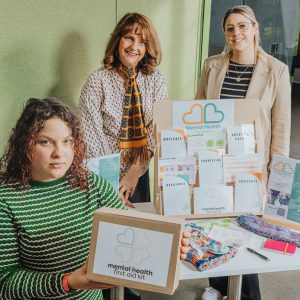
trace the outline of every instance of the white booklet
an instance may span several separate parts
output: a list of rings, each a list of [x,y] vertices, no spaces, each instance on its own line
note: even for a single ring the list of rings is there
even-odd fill
[[[262,173],[248,174],[250,173],[237,173],[235,177],[235,201],[234,212],[247,212],[257,213],[262,211]]]
[[[159,158],[158,163],[158,185],[162,187],[163,179],[164,177],[168,175],[174,175],[172,176],[183,175],[188,175],[189,184],[195,184],[196,178],[196,158],[191,156],[185,156],[187,157],[177,158]]]
[[[187,155],[186,146],[186,136],[184,130],[161,130],[161,157],[163,158],[184,157]]]
[[[227,136],[228,150],[228,154],[250,153],[255,153],[255,145],[254,132],[254,128],[253,124],[243,124],[239,126],[227,127]]]
[[[198,156],[199,172],[199,186],[211,185],[218,184],[223,184],[224,182],[222,164],[222,156],[216,152],[214,151],[201,151],[203,152],[199,152]]]
[[[217,185],[212,186],[196,187],[194,189],[194,214],[205,214],[226,213],[233,212],[233,186]]]
[[[177,175],[179,176],[164,176],[163,181],[163,203],[164,215],[168,216],[177,215],[182,215],[191,214],[190,195],[190,191],[189,187],[188,176],[184,176]]]

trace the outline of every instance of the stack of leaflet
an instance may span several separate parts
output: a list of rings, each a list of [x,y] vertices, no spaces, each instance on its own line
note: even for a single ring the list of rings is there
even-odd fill
[[[270,168],[270,175],[268,185],[268,195],[264,210],[264,214],[273,217],[285,220],[296,222],[300,223],[300,160],[298,160],[277,155],[273,157],[273,159]]]
[[[262,209],[263,190],[262,185],[262,170],[263,162],[261,156],[256,152],[255,129],[253,124],[241,124],[237,126],[234,123],[234,101],[214,101],[220,105],[224,105],[220,109],[208,101],[203,101],[205,121],[209,124],[204,127],[193,121],[192,116],[198,108],[201,116],[201,110],[199,104],[193,104],[190,108],[186,108],[186,102],[178,102],[173,105],[173,130],[160,130],[160,151],[158,161],[158,182],[163,198],[163,214],[168,215],[195,215],[239,213],[244,212],[261,213]],[[218,112],[221,120],[213,120]],[[181,113],[186,109],[187,113]]]

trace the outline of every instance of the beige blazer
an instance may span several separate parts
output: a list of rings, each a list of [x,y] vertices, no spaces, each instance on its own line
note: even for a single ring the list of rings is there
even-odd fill
[[[254,99],[260,99],[261,103],[260,118],[260,131],[264,144],[262,148],[264,153],[265,163],[264,173],[267,174],[267,167],[273,154],[280,154],[285,156],[289,156],[291,115],[291,88],[288,67],[283,63],[259,49],[257,63],[245,98]],[[209,57],[205,62],[197,90],[196,99],[219,99],[223,82],[229,62],[229,53]]]

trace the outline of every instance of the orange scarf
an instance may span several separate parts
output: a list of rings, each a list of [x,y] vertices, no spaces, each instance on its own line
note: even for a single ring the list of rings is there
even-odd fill
[[[119,142],[119,148],[122,149],[122,159],[127,163],[131,164],[136,162],[139,158],[141,162],[146,162],[148,158],[147,143],[147,131],[144,124],[144,116],[142,104],[142,99],[140,91],[136,81],[137,73],[137,68],[128,68],[121,64],[118,69],[121,73],[125,75],[128,80],[128,83],[125,92],[123,103],[123,114],[121,124]]]

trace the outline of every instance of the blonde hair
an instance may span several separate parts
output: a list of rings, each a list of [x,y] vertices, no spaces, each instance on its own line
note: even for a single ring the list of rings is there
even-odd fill
[[[246,5],[238,5],[240,6],[235,6],[227,10],[223,19],[222,24],[222,28],[225,33],[225,26],[227,18],[233,13],[242,15],[251,21],[252,25],[256,25],[257,27],[257,31],[255,35],[254,36],[254,51],[255,55],[257,55],[259,51],[260,36],[259,31],[259,24],[256,18],[253,9]],[[227,42],[225,45],[224,52],[231,52],[231,49],[227,46]]]
[[[135,27],[136,34],[141,34],[145,40],[146,48],[146,52],[144,56],[138,65],[141,72],[147,75],[153,72],[155,68],[161,61],[161,50],[160,45],[156,31],[154,27],[149,18],[141,14],[137,13],[126,13],[121,19],[116,26],[109,39],[107,45],[104,58],[102,62],[105,69],[112,69],[117,67],[120,62],[118,56],[118,49],[121,38],[129,32]]]

